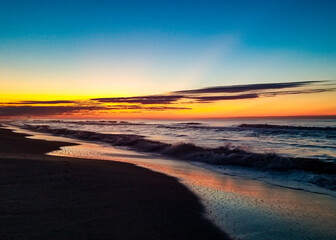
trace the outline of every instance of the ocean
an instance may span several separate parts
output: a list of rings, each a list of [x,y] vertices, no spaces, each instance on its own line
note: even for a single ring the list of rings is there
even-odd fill
[[[257,178],[276,184],[302,188],[312,191],[327,193],[334,195],[336,188],[336,118],[330,118],[268,118],[242,118],[235,119],[197,120],[190,121],[182,120],[34,120],[12,121],[11,124],[30,130],[89,141],[101,142],[112,146],[153,155],[167,157],[178,160],[185,160],[197,165],[226,174]]]
[[[175,177],[197,195],[205,207],[205,215],[212,221],[235,239],[250,240],[262,240],[275,239],[279,240],[316,239],[332,240],[336,238],[336,169],[336,119],[283,119],[243,119],[197,120],[190,121],[156,120],[19,120],[6,121],[8,125],[12,125],[15,131],[31,134],[33,138],[57,141],[70,141],[80,145],[63,147],[48,154],[53,155],[118,161],[130,163]]]

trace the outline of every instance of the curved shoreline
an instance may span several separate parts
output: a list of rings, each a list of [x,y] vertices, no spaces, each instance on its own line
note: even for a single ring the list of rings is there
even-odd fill
[[[227,235],[222,232],[203,216],[204,209],[197,197],[188,189],[172,177],[130,164],[108,161],[80,159],[48,156],[43,154],[70,144],[64,143],[30,139],[25,138],[24,134],[14,133],[9,130],[0,128],[0,184],[2,188],[0,196],[0,238],[13,239],[23,238],[74,239],[217,239],[230,239]]]

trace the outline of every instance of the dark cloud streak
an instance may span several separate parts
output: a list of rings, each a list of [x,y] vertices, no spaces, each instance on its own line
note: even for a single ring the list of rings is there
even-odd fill
[[[219,101],[226,101],[250,99],[254,99],[264,97],[274,97],[280,95],[307,94],[335,91],[336,87],[335,81],[306,81],[302,82],[274,83],[212,87],[200,89],[178,91],[168,94],[130,97],[94,98],[87,101],[71,101],[65,100],[43,101],[24,101],[5,103],[0,103],[0,117],[27,116],[41,116],[81,114],[111,113],[128,111],[131,112],[156,111],[177,110],[190,110],[189,106],[184,108],[185,104],[206,103],[210,104]],[[182,106],[177,103],[183,104]]]
[[[199,89],[189,90],[176,91],[172,93],[179,94],[195,94],[216,93],[236,93],[252,91],[259,90],[257,91],[264,90],[279,89],[300,87],[308,85],[315,83],[321,83],[326,81],[305,81],[301,82],[297,82],[277,83],[270,83],[256,84],[242,85],[222,86],[212,87]]]
[[[307,94],[318,93],[334,91],[336,90],[336,88],[332,88],[328,89],[317,89],[299,90],[285,91],[271,92],[267,92],[261,93],[258,95],[265,97],[274,97],[280,95],[288,95],[303,94]]]
[[[223,96],[208,96],[192,97],[189,99],[197,100],[198,102],[209,103],[216,101],[233,100],[246,99],[250,99],[257,98],[260,96],[257,94],[241,94],[241,95]]]
[[[0,107],[0,116],[15,116],[30,115],[34,116],[53,115],[61,115],[67,113],[71,113],[83,111],[88,111],[101,110],[101,107],[89,106],[91,107],[70,106],[3,106],[5,107]]]
[[[146,96],[130,97],[110,98],[98,98],[90,99],[96,101],[97,101],[101,103],[129,103],[148,104],[170,104],[184,97],[185,96],[179,95],[156,95],[154,96]]]
[[[0,104],[17,105],[35,105],[58,104],[73,104],[78,102],[76,101],[60,100],[57,100],[53,101],[20,101],[16,102],[2,103]]]
[[[91,113],[94,111],[107,111],[116,110],[120,111],[127,110],[154,111],[177,110],[187,110],[191,108],[178,107],[162,106],[156,106],[144,107],[140,105],[118,105],[110,107],[98,106],[4,106],[0,107],[0,117],[6,117],[29,116],[47,116],[68,114],[79,113]]]

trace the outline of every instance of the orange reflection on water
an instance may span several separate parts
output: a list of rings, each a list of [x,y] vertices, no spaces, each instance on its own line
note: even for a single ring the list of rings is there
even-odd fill
[[[324,197],[319,194],[312,194],[308,192],[281,187],[276,186],[255,180],[239,178],[215,173],[202,168],[190,165],[184,162],[176,162],[168,160],[163,160],[159,159],[143,161],[128,159],[117,159],[118,161],[127,162],[175,177],[181,182],[192,189],[199,187],[214,192],[219,200],[224,199],[224,195],[232,194],[244,199],[246,205],[275,211],[280,215],[291,218],[299,218],[304,216],[310,218],[320,216],[331,218],[329,222],[336,221],[336,211],[330,211],[331,208],[336,210],[336,205],[334,201],[331,207],[330,202],[331,198],[327,196]]]
[[[175,177],[197,195],[204,205],[208,217],[224,230],[243,239],[247,236],[256,236],[252,239],[277,239],[278,233],[286,237],[282,239],[335,239],[336,233],[336,202],[334,198],[327,195],[311,193],[268,184],[258,180],[248,179],[221,174],[187,163],[189,162],[165,159],[113,148],[111,146],[84,142],[71,139],[70,141],[78,143],[81,145],[63,147],[58,151],[53,151],[50,155],[119,161],[130,163]],[[67,141],[66,138],[53,137],[43,134],[36,134],[34,138],[58,141]]]

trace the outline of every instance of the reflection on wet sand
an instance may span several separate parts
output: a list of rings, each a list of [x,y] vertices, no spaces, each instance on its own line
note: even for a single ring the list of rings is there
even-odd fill
[[[208,217],[221,227],[239,239],[333,239],[336,235],[336,203],[335,199],[326,195],[316,194],[270,185],[260,181],[229,176],[213,172],[185,162],[159,158],[138,154],[133,154],[127,151],[87,143],[83,145],[66,147],[59,151],[53,152],[52,155],[71,156],[76,156],[126,162],[134,164],[176,177],[198,195],[206,207]]]
[[[335,198],[325,195],[274,186],[260,181],[230,176],[218,173],[181,161],[170,160],[112,148],[110,146],[70,140],[82,145],[64,147],[58,151],[50,153],[51,155],[101,159],[126,162],[131,163],[173,176],[177,178],[197,195],[205,205],[208,217],[230,234],[238,239],[266,239],[336,239],[336,203]],[[70,139],[36,134],[33,138],[39,138],[63,141]]]

